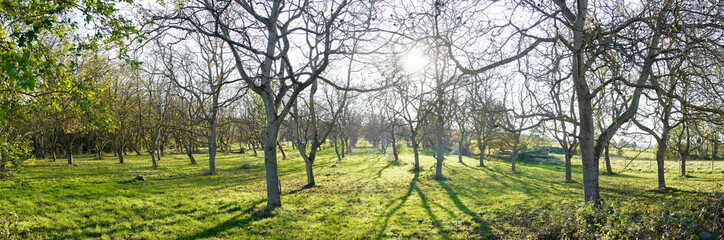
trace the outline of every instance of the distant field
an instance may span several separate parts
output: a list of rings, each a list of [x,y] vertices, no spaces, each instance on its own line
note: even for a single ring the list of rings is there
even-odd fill
[[[337,162],[332,148],[324,149],[315,165],[317,188],[301,189],[306,182],[303,161],[297,157],[279,161],[283,194],[282,207],[270,213],[263,210],[265,203],[265,190],[262,158],[243,154],[220,155],[218,161],[219,174],[206,176],[206,159],[199,154],[198,165],[190,165],[183,155],[169,155],[162,158],[157,172],[140,173],[148,178],[149,182],[136,182],[132,180],[137,173],[128,170],[150,171],[150,156],[128,156],[126,164],[119,164],[109,155],[106,160],[94,160],[90,157],[77,157],[78,167],[68,166],[61,161],[39,160],[13,181],[0,181],[0,213],[12,211],[18,215],[22,238],[33,239],[226,239],[230,238],[251,239],[370,239],[405,238],[429,239],[542,238],[549,236],[576,236],[584,238],[590,233],[600,238],[634,236],[690,236],[717,236],[713,229],[722,225],[722,218],[712,219],[720,210],[724,163],[718,161],[713,170],[705,168],[709,162],[692,162],[690,178],[679,178],[673,162],[667,163],[667,184],[676,190],[661,192],[652,190],[656,185],[655,174],[646,161],[636,161],[623,171],[623,160],[614,160],[615,175],[600,177],[602,195],[609,210],[594,214],[582,207],[580,160],[575,159],[573,168],[575,183],[564,183],[564,165],[551,163],[518,163],[519,174],[510,174],[510,162],[499,159],[488,160],[485,167],[477,167],[477,159],[465,157],[463,163],[457,163],[457,156],[448,156],[444,167],[445,181],[432,180],[434,159],[427,155],[421,158],[424,171],[418,174],[411,172],[412,155],[408,150],[402,154],[402,163],[391,163],[375,150],[363,145],[341,162]],[[690,225],[681,225],[682,219],[688,219]],[[716,211],[702,217],[702,211]]]

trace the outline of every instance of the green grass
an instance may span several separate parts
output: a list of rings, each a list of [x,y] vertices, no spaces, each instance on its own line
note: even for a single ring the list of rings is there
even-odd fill
[[[337,162],[332,147],[322,151],[315,165],[316,188],[302,189],[306,182],[304,163],[293,151],[287,151],[291,158],[279,161],[283,206],[271,212],[265,210],[265,184],[262,158],[243,154],[218,155],[217,160],[218,175],[207,175],[207,160],[201,155],[197,156],[198,165],[190,165],[184,155],[168,155],[162,158],[157,169],[150,168],[150,156],[127,156],[125,164],[117,164],[115,157],[107,156],[105,160],[95,160],[90,156],[76,158],[77,167],[68,166],[61,161],[39,160],[11,181],[0,181],[0,213],[13,212],[18,215],[22,238],[35,239],[91,238],[112,239],[266,239],[372,239],[405,238],[429,239],[532,238],[569,231],[595,228],[597,224],[589,224],[588,217],[597,215],[586,212],[582,202],[580,165],[573,166],[575,183],[564,183],[563,164],[524,162],[517,165],[518,174],[510,174],[510,163],[499,159],[487,161],[485,167],[477,167],[477,159],[464,157],[464,163],[458,163],[456,155],[447,156],[444,167],[445,181],[433,180],[435,160],[429,155],[421,157],[422,173],[411,172],[413,157],[409,150],[401,154],[401,163],[393,163],[373,149],[363,145],[341,162]],[[683,214],[698,213],[702,204],[716,203],[713,193],[720,192],[724,173],[720,161],[714,170],[693,168],[689,178],[676,177],[678,169],[671,168],[667,175],[667,184],[677,190],[665,191],[650,191],[656,187],[655,172],[642,166],[630,166],[625,170],[615,163],[616,175],[600,177],[601,190],[605,205],[615,210],[618,217],[608,217],[605,226],[619,226],[626,232],[658,233],[654,226],[657,214],[666,211]],[[137,173],[128,170],[157,171],[143,174],[149,182],[132,181]],[[612,230],[599,228],[598,232],[612,236]],[[616,225],[614,220],[625,223]]]

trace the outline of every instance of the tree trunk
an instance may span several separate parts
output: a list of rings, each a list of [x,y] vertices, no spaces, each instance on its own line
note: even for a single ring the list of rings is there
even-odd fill
[[[341,149],[340,153],[343,159],[348,152],[346,150],[348,145],[347,142],[346,138],[342,136],[341,135],[339,141],[340,139]]]
[[[156,156],[155,158],[155,154],[152,150],[150,153],[150,155],[152,159],[152,167],[155,168],[158,166],[157,163]]]
[[[394,127],[391,129],[393,129],[391,134],[392,142],[392,147],[393,151],[394,161],[397,162],[399,161],[398,155],[398,151],[396,147],[396,140],[394,132]]]
[[[338,161],[339,163],[342,159],[339,149],[340,145],[339,147],[338,141],[340,140],[337,128],[335,128],[335,132],[334,139],[333,138],[335,153],[338,159]],[[344,147],[342,145],[343,150],[341,151],[344,152]]]
[[[309,160],[305,160],[306,169],[307,179],[307,183],[306,187],[310,187],[315,186],[316,183],[315,183],[313,171],[313,161]]]
[[[461,134],[458,146],[459,147],[458,152],[458,159],[459,163],[463,163],[462,157],[463,155],[462,151],[463,151],[464,134],[461,133]]]
[[[572,72],[571,74],[578,104],[579,126],[579,146],[581,153],[584,198],[585,202],[590,203],[599,204],[599,168],[594,147],[594,135],[595,123],[593,119],[593,113],[591,92],[585,77],[587,68],[584,61],[586,43],[584,40],[585,34],[584,29],[587,18],[588,2],[584,0],[577,3],[577,17],[572,27],[573,31],[573,39],[572,44],[574,49],[572,57]]]
[[[414,171],[418,171],[420,170],[419,157],[418,147],[418,143],[413,140],[412,145],[414,156]]]
[[[657,171],[658,189],[662,189],[666,188],[664,172],[664,155],[667,147],[667,143],[665,143],[659,142],[658,145],[656,155]]]
[[[513,175],[514,174],[517,173],[515,168],[518,156],[518,151],[519,151],[518,147],[519,143],[519,136],[517,133],[516,136],[515,142],[513,147],[513,151],[511,155],[512,169],[511,167]]]
[[[442,170],[442,166],[444,159],[444,155],[440,153],[437,153],[436,170],[435,178],[438,180],[442,180],[443,179]]]
[[[609,143],[607,143],[604,150],[604,156],[606,168],[606,173],[610,175],[612,175],[613,174],[610,161],[609,152]]]
[[[119,163],[122,164],[124,163],[123,149],[125,144],[124,143],[120,143],[116,148],[116,153],[119,160]]]
[[[277,140],[280,122],[282,120],[274,120],[275,116],[269,116],[272,115],[276,115],[276,113],[272,112],[267,114],[267,125],[265,130],[264,153],[264,161],[266,177],[267,193],[267,208],[272,209],[281,205],[281,189],[278,174],[277,158],[275,145]],[[266,111],[276,111],[268,107]]]
[[[210,131],[209,138],[209,174],[216,174],[215,155],[216,157],[217,149],[217,130],[216,113],[214,112],[211,117]]]
[[[278,140],[277,139],[276,143],[279,150],[282,155],[282,158],[283,160],[286,159],[286,155],[284,151],[282,146]]]
[[[257,148],[255,143],[251,143],[251,147],[254,153],[253,152],[253,156],[258,156],[258,154],[256,148]]]
[[[597,161],[595,157],[594,148],[594,127],[591,102],[588,98],[587,94],[578,94],[579,104],[579,112],[581,117],[580,132],[579,138],[582,163],[583,186],[584,198],[585,202],[590,203],[598,204],[600,199],[599,190],[599,169]]]
[[[67,162],[68,165],[72,165],[73,163],[72,150],[72,146],[73,138],[71,137],[67,137],[69,138],[66,144],[66,148]]]
[[[483,140],[480,136],[480,134],[476,134],[478,135],[478,141],[477,143],[479,151],[480,149],[479,161],[479,165],[480,167],[484,167],[485,166],[484,163],[485,154],[487,142],[484,143],[482,140]]]
[[[572,166],[571,161],[573,154],[570,150],[569,150],[565,152],[565,174],[566,182],[573,182],[572,177]]]
[[[161,160],[161,149],[164,149],[160,146],[160,142],[157,146],[156,155],[157,153],[157,161],[160,162]]]
[[[444,154],[443,150],[444,146],[443,141],[439,135],[437,142],[436,151],[436,160],[437,158],[436,171],[435,177],[438,181],[443,179],[442,171],[442,167],[444,159]]]
[[[195,159],[191,150],[187,148],[187,149],[186,153],[190,160],[190,162],[192,165],[196,165],[197,163]]]
[[[187,143],[186,141],[184,144],[181,144],[185,147],[187,156],[189,157],[190,162],[192,165],[196,165],[197,163],[193,155],[193,141],[190,137]]]
[[[346,140],[345,138],[345,143],[347,150],[347,154],[351,154],[352,152],[352,145],[353,147],[352,139],[348,136]],[[355,143],[356,145],[356,142]]]
[[[685,177],[686,175],[686,163],[688,156],[686,155],[682,155],[680,159],[680,175],[681,177]]]
[[[664,164],[665,152],[667,151],[670,134],[670,129],[668,124],[664,122],[664,129],[661,135],[661,139],[657,139],[657,150],[656,154],[658,185],[658,189],[662,189],[666,188],[665,179]],[[664,117],[663,121],[668,122],[668,115]]]

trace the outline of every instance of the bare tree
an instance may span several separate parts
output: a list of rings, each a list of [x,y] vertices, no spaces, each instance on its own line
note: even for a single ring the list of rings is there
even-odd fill
[[[276,143],[281,123],[294,105],[300,93],[320,80],[334,84],[320,77],[329,64],[330,56],[338,53],[338,49],[340,28],[356,20],[348,10],[353,9],[347,0],[314,2],[306,1],[274,1],[252,2],[239,0],[214,2],[204,1],[196,1],[186,4],[170,9],[168,13],[154,14],[154,19],[165,29],[171,29],[187,32],[195,32],[219,39],[227,44],[234,58],[236,70],[249,89],[261,98],[264,106],[266,121],[264,132],[265,167],[267,183],[267,206],[271,208],[281,205],[281,192],[277,168]],[[296,56],[305,56],[303,62],[296,61]],[[368,7],[360,2],[360,9]]]
[[[228,56],[228,52],[225,48],[225,43],[219,39],[200,34],[191,34],[190,46],[181,46],[186,49],[174,49],[173,45],[163,47],[162,55],[167,56],[162,59],[165,68],[164,75],[173,84],[187,93],[179,96],[191,98],[187,100],[195,109],[190,113],[197,114],[197,118],[208,124],[208,130],[209,174],[216,174],[216,168],[215,160],[219,140],[220,111],[239,99],[245,92],[244,87],[237,85],[240,79],[231,79],[234,68],[234,62]],[[198,51],[190,50],[197,47]]]
[[[313,164],[316,159],[316,153],[325,142],[334,128],[339,117],[346,104],[346,93],[342,98],[342,102],[337,104],[328,100],[325,112],[318,111],[319,103],[315,101],[315,96],[318,89],[317,82],[313,82],[309,92],[308,99],[300,99],[307,108],[306,110],[307,114],[303,115],[296,104],[291,113],[294,120],[294,142],[300,154],[305,161],[307,177],[307,185],[304,187],[314,187],[316,183],[314,179],[313,168]],[[323,87],[323,91],[330,91],[328,87]],[[309,150],[309,154],[307,154],[306,150]]]

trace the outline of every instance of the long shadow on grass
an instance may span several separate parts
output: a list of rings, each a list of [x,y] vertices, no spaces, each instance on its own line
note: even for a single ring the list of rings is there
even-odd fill
[[[441,237],[444,239],[449,239],[449,237],[442,227],[442,225],[434,214],[431,210],[430,206],[429,206],[427,197],[425,196],[416,184],[412,187],[417,193],[421,199],[422,205],[425,210],[427,214],[431,219],[433,223],[438,229],[440,232]]]
[[[413,190],[415,190],[422,202],[422,205],[428,215],[431,219],[434,225],[438,228],[443,239],[449,239],[447,234],[442,227],[442,225],[431,210],[427,198],[418,187],[417,184],[419,177],[419,172],[416,170],[414,178],[410,182],[408,189],[405,195],[401,197],[394,201],[402,200],[385,215],[382,227],[375,238],[376,239],[382,239],[384,233],[388,226],[389,218],[397,212],[407,201]]]
[[[544,186],[541,186],[537,183],[542,183],[554,185],[560,185],[560,183],[552,181],[548,181],[536,178],[532,178],[525,173],[521,173],[512,175],[508,173],[499,172],[500,170],[488,167],[473,167],[463,163],[462,165],[473,170],[480,171],[488,175],[494,183],[499,183],[501,188],[517,190],[531,197],[538,197],[542,194],[549,194],[553,193]],[[447,169],[453,173],[457,172],[452,168]],[[520,180],[525,177],[528,181]]]
[[[379,178],[381,177],[381,173],[388,168],[393,165],[398,166],[402,165],[399,162],[395,161],[390,161],[386,166],[380,169],[377,173],[377,178]]]
[[[410,182],[408,189],[405,195],[395,200],[392,202],[396,201],[401,200],[398,205],[394,207],[385,215],[382,227],[375,237],[375,239],[382,239],[384,233],[387,228],[390,217],[393,215],[405,204],[412,192],[413,188],[415,188],[417,182],[419,177],[419,172],[415,172],[415,176],[414,177]]]
[[[215,236],[229,229],[234,228],[244,228],[250,223],[254,221],[266,218],[270,216],[270,212],[268,210],[264,209],[254,212],[254,209],[260,204],[266,201],[266,199],[263,199],[252,203],[250,207],[241,214],[231,218],[215,226],[197,234],[180,238],[185,240],[190,239],[206,238]],[[246,217],[241,219],[241,215],[250,214]]]
[[[462,203],[458,197],[458,194],[445,182],[448,180],[441,180],[443,181],[438,181],[441,186],[447,193],[450,198],[454,203],[459,210],[468,215],[472,217],[472,218],[478,225],[477,229],[482,236],[491,236],[492,232],[490,228],[490,224],[485,221],[472,211],[465,205]]]

